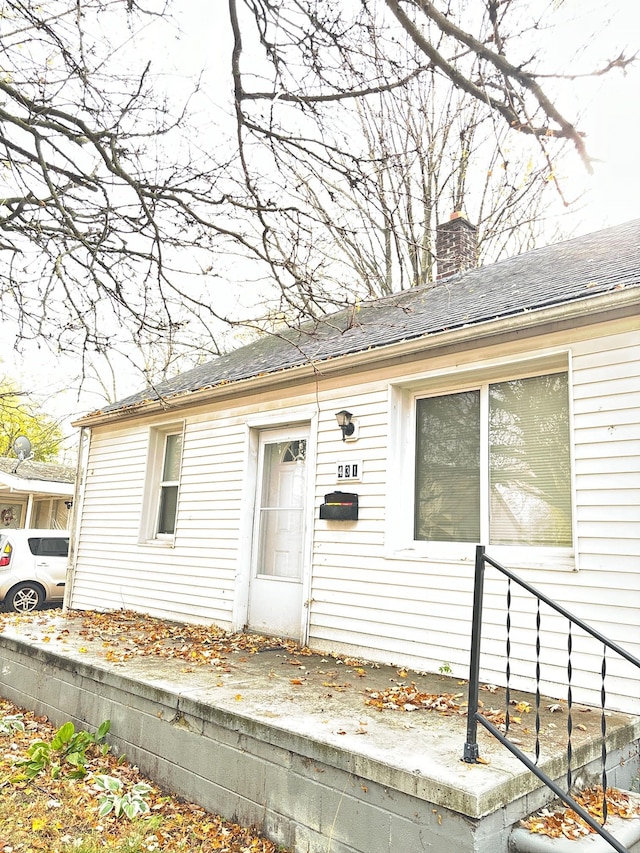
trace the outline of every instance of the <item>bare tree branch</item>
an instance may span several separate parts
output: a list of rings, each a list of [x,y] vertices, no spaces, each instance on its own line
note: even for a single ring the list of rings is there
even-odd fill
[[[252,331],[321,315],[335,307],[433,280],[435,224],[455,208],[466,207],[478,225],[482,258],[534,241],[563,150],[573,146],[588,167],[589,159],[580,130],[555,95],[519,21],[516,0],[489,0],[462,23],[460,0],[396,0],[331,3],[322,0],[229,0],[214,11],[230,32],[225,90],[230,112],[214,123],[198,80],[179,101],[155,70],[156,49],[148,27],[169,28],[168,0],[44,0],[36,4],[5,0],[0,25],[0,305],[5,323],[19,340],[44,342],[60,353],[81,353],[83,371],[116,350],[126,351],[145,375],[174,369],[177,357],[191,358],[194,350],[222,353],[239,321]],[[622,52],[593,75],[623,71],[636,59]],[[149,360],[134,352],[136,348],[160,354]]]
[[[566,119],[536,81],[535,77],[510,63],[502,54],[496,53],[470,34],[466,32],[441,13],[427,0],[415,0],[415,4],[428,18],[434,22],[440,31],[468,47],[475,56],[490,63],[503,75],[506,81],[516,83],[532,94],[546,117],[557,123],[556,129],[547,124],[536,125],[523,114],[515,109],[514,101],[501,101],[489,95],[484,87],[476,85],[447,60],[442,55],[422,34],[416,25],[403,11],[398,0],[385,0],[387,5],[420,49],[431,59],[432,63],[458,87],[477,99],[486,103],[506,120],[511,128],[540,137],[553,136],[567,138],[573,142],[587,170],[591,172],[592,168],[582,136],[571,122]]]

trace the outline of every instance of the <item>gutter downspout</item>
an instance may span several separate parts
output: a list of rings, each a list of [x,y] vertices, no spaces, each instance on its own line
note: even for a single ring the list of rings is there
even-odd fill
[[[78,453],[72,511],[71,509],[69,528],[70,532],[69,543],[69,551],[65,582],[65,589],[63,601],[62,612],[65,613],[69,610],[72,598],[77,556],[79,531],[80,527],[79,522],[84,495],[84,478],[87,465],[91,434],[91,430],[86,427],[82,427],[79,434]]]

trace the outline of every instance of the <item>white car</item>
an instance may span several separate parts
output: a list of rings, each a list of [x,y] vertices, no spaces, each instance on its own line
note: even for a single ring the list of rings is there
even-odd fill
[[[5,609],[25,613],[41,608],[45,603],[60,602],[64,595],[69,543],[69,532],[50,529],[2,529],[0,533],[0,601],[4,603]]]

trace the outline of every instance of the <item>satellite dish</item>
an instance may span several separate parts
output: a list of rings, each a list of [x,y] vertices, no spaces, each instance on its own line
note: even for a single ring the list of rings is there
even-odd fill
[[[16,438],[13,444],[13,449],[19,461],[22,462],[31,456],[31,442],[26,436],[22,435]]]

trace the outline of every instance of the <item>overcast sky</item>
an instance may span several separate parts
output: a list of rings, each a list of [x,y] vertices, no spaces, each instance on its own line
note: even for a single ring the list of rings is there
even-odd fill
[[[596,80],[592,78],[568,82],[563,104],[566,116],[577,118],[577,123],[585,133],[588,150],[594,159],[594,174],[589,176],[577,157],[570,158],[566,167],[567,193],[571,200],[586,194],[581,204],[572,213],[576,232],[583,233],[640,216],[637,188],[639,183],[638,144],[640,137],[640,55],[639,62],[626,73],[615,71]],[[555,20],[564,19],[564,25],[556,26],[554,40],[547,40],[547,34],[540,35],[549,45],[549,69],[568,75],[603,66],[624,51],[628,56],[640,50],[640,1],[630,0],[530,0],[531,4],[540,3],[556,7]],[[177,45],[176,64],[185,74],[193,73],[201,66],[205,66],[209,101],[213,113],[219,117],[229,102],[229,61],[231,45],[226,4],[212,3],[208,0],[191,0],[180,6],[185,36]]]
[[[583,233],[639,217],[638,190],[638,141],[640,137],[640,68],[639,64],[625,75],[615,72],[594,82],[573,84],[567,114],[580,113],[578,123],[585,130],[588,150],[596,159],[594,175],[589,176],[577,157],[572,158],[564,180],[567,196],[572,199],[584,194],[582,202],[569,212],[576,233]],[[199,103],[203,110],[210,110],[214,120],[219,121],[229,105],[229,70],[230,44],[226,4],[209,0],[187,0],[181,7],[183,34],[181,39],[172,38],[173,57],[152,45],[153,67],[163,66],[175,85],[183,79],[186,91],[192,77],[203,66],[205,70],[205,96]],[[574,59],[567,65],[566,45],[582,41],[587,47],[586,56],[612,60],[621,50],[640,50],[640,3],[636,0],[564,0],[562,8],[569,22],[564,32],[560,32],[554,49],[559,70],[574,74],[580,67]],[[34,350],[30,359],[14,359],[10,351],[0,351],[4,372],[14,372],[25,388],[42,392],[46,389],[55,392],[46,408],[57,415],[81,412],[101,405],[97,396],[87,396],[79,404],[72,393],[56,393],[68,385],[68,366],[57,362],[43,350]],[[122,389],[121,396],[139,390],[140,377],[132,375],[130,386]],[[593,22],[602,19],[603,9],[611,16],[611,22],[604,29]],[[590,3],[595,10],[596,18],[589,16]]]
[[[639,170],[638,165],[638,140],[640,136],[640,62],[625,74],[618,71],[594,81],[590,80],[577,87],[577,108],[582,114],[581,126],[586,134],[586,142],[591,155],[598,160],[594,164],[594,175],[590,176],[578,169],[574,169],[575,188],[587,192],[585,212],[578,210],[576,215],[581,233],[640,217],[640,205],[638,201]],[[614,59],[623,49],[632,54],[640,49],[640,4],[633,0],[615,0],[594,4],[604,9],[612,16],[607,29],[594,34],[600,55],[607,59]],[[585,30],[587,37],[593,37],[590,25]],[[569,0],[574,7],[581,5],[577,0]]]

